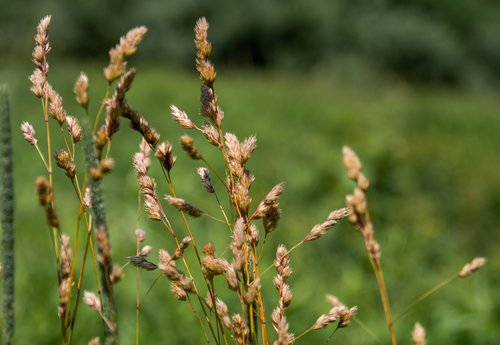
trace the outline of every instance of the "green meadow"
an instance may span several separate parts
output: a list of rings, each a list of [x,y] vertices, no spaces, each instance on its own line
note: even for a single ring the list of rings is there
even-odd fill
[[[252,188],[254,208],[277,182],[287,183],[280,202],[283,213],[278,227],[267,239],[263,268],[273,262],[276,244],[294,245],[316,224],[322,222],[331,210],[342,207],[354,186],[346,176],[342,163],[342,147],[347,144],[358,153],[371,184],[368,193],[368,203],[382,255],[382,263],[395,316],[401,313],[418,296],[456,272],[475,256],[486,256],[489,261],[485,268],[467,279],[454,281],[396,320],[395,327],[400,344],[410,344],[413,325],[417,320],[426,328],[429,344],[494,344],[500,338],[500,262],[498,255],[500,236],[500,100],[497,89],[420,86],[372,78],[342,79],[337,71],[303,72],[217,68],[216,90],[224,113],[224,129],[240,137],[257,136],[257,148],[247,165],[257,178]],[[30,64],[8,63],[0,68],[0,81],[9,83],[14,137],[16,216],[16,344],[54,344],[60,342],[59,321],[57,316],[58,284],[48,227],[34,191],[34,179],[45,172],[35,149],[25,142],[19,129],[22,121],[33,123],[41,148],[45,147],[44,127],[40,100],[31,94],[28,77],[32,71]],[[358,305],[358,321],[334,334],[328,344],[373,344],[389,342],[378,291],[360,234],[345,219],[320,240],[306,243],[290,255],[295,274],[288,280],[295,297],[287,312],[291,332],[299,334],[330,308],[323,295],[334,294],[349,306]],[[138,72],[127,100],[160,132],[162,139],[172,142],[177,161],[171,173],[179,196],[215,216],[219,207],[204,190],[195,171],[203,162],[191,160],[179,146],[179,136],[187,132],[170,118],[169,106],[174,103],[201,126],[203,119],[199,117],[199,79],[195,70],[176,69],[160,63],[150,64],[132,61]],[[115,169],[103,180],[114,263],[127,264],[126,256],[135,254],[135,230],[137,225],[138,189],[131,162],[141,140],[122,118],[120,131],[114,137],[110,155],[115,161]],[[199,325],[188,305],[173,298],[167,279],[154,272],[139,272],[141,304],[139,323],[141,344],[198,344],[204,342]],[[83,118],[72,93],[73,83],[82,69],[90,76],[90,113],[97,112],[106,86],[100,63],[50,61],[49,81],[63,97],[68,114]],[[121,344],[135,344],[137,270],[126,264],[123,280],[115,286]],[[62,170],[55,168],[55,203],[63,231],[75,240],[79,205],[70,182]],[[81,304],[74,333],[75,344],[85,344],[93,337],[102,335],[102,322],[96,313]],[[199,242],[212,240],[222,254],[229,230],[208,218],[189,220]],[[173,249],[165,230],[142,215],[139,226],[146,230],[146,243],[154,247],[149,259],[156,261],[159,248]],[[197,147],[220,172],[223,166],[220,154],[198,133],[191,133]],[[304,344],[325,344],[333,328],[310,333],[300,341]],[[272,290],[265,304],[269,315],[277,301],[270,270],[261,285]],[[89,260],[83,289],[95,291],[95,277]],[[179,223],[178,211],[165,206],[174,225]],[[158,174],[158,195],[164,195],[168,189]],[[55,134],[55,147],[61,147],[60,138]],[[83,234],[78,249],[81,256]]]

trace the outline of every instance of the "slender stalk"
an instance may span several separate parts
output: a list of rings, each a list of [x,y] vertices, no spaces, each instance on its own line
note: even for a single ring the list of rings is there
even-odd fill
[[[2,332],[4,345],[11,345],[14,334],[15,324],[14,295],[15,297],[14,282],[15,265],[14,258],[14,189],[13,174],[12,147],[10,123],[10,111],[6,86],[0,84],[0,158],[0,174],[1,178],[0,193],[0,198],[2,201],[1,226],[2,224],[2,261],[3,265],[2,274],[2,282],[3,292],[2,296],[3,314],[2,313],[3,323]]]
[[[424,300],[442,288],[450,283],[455,279],[458,277],[455,273],[454,275],[442,281],[430,289],[425,292],[417,298],[411,303],[400,313],[394,318],[394,323],[405,316],[411,309]]]
[[[379,261],[376,261],[371,259],[373,268],[376,276],[377,284],[378,285],[381,298],[383,305],[384,312],[390,335],[392,345],[396,345],[397,343],[394,330],[394,326],[388,292],[386,287],[382,269]]]

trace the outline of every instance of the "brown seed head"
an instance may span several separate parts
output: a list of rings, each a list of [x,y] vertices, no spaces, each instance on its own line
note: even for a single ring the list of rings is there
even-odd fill
[[[279,198],[284,190],[284,183],[280,183],[275,186],[272,189],[267,195],[264,200],[260,203],[251,218],[254,219],[259,219],[276,211],[271,210],[274,208],[279,208]]]
[[[343,159],[344,165],[347,170],[348,177],[353,180],[357,180],[360,173],[362,169],[362,165],[358,157],[354,151],[349,147],[348,146],[344,146],[342,151],[343,155]]]
[[[123,272],[121,266],[117,264],[113,265],[112,271],[110,275],[110,280],[111,284],[115,284],[121,280],[123,276]]]
[[[110,158],[103,158],[99,163],[99,167],[103,174],[107,173],[113,170],[114,166],[114,160]]]
[[[218,297],[216,300],[216,311],[217,315],[222,322],[222,323],[227,329],[231,329],[231,321],[229,317],[227,305],[221,300]]]
[[[293,271],[292,270],[290,266],[287,248],[282,244],[278,246],[276,254],[276,258],[274,262],[274,265],[279,275],[285,280],[290,277]]]
[[[187,299],[187,294],[185,290],[177,283],[175,282],[171,282],[170,287],[171,287],[171,291],[175,298],[179,300],[184,301]]]
[[[73,143],[76,143],[81,140],[82,134],[82,129],[79,122],[76,118],[71,116],[67,116],[66,118],[66,122],[68,131],[70,134]]]
[[[208,35],[208,31],[209,25],[206,19],[203,17],[198,19],[196,23],[194,31],[195,31],[195,43],[197,50],[197,57],[201,59],[207,58],[211,52],[211,44],[207,41]]]
[[[69,241],[69,236],[65,234],[61,234],[61,274],[63,278],[67,277],[70,275],[71,271],[71,251]]]
[[[159,267],[157,265],[147,260],[141,255],[137,256],[128,256],[127,259],[131,264],[139,268],[149,271],[155,270]]]
[[[194,123],[190,120],[187,114],[183,111],[179,109],[174,105],[171,105],[170,108],[173,119],[183,126],[184,128],[191,129],[196,127]]]
[[[146,176],[148,170],[148,166],[146,164],[146,159],[145,159],[143,154],[139,152],[134,154],[133,159],[133,165],[135,173],[137,177]]]
[[[257,278],[249,285],[246,292],[243,297],[244,302],[247,304],[251,304],[254,302],[258,292],[261,286],[260,284],[260,280],[261,279]]]
[[[232,266],[237,273],[241,271],[245,261],[245,257],[244,253],[243,248],[245,241],[245,230],[246,226],[243,218],[238,218],[235,224],[233,232],[232,239],[230,246],[231,250],[233,254],[233,259]]]
[[[177,248],[172,256],[172,260],[176,260],[180,258],[183,254],[185,250],[189,245],[191,242],[191,238],[189,237],[184,237]]]
[[[344,307],[346,308],[341,308],[340,312],[339,313],[339,323],[338,327],[340,328],[347,327],[351,322],[357,312],[357,307],[355,306],[351,308]]]
[[[67,114],[65,110],[63,108],[62,102],[62,98],[55,90],[51,89],[51,92],[49,96],[50,102],[49,109],[49,113],[58,123],[61,127],[63,125],[66,119]]]
[[[48,45],[48,31],[51,19],[51,15],[47,15],[41,19],[36,29],[36,34],[34,38],[36,43],[40,46],[44,46]]]
[[[162,219],[161,213],[161,207],[157,197],[156,198],[156,194],[144,194],[144,207],[149,219],[159,221]]]
[[[369,187],[370,184],[369,181],[364,174],[360,172],[357,179],[357,185],[361,190],[366,191]]]
[[[172,153],[172,146],[168,141],[166,142],[162,142],[158,147],[155,153],[155,157],[157,157],[164,168],[168,171],[169,173],[172,168],[176,160],[176,158]]]
[[[110,61],[108,66],[104,70],[104,74],[110,85],[115,80],[125,73],[126,67],[126,63],[125,58],[134,54],[143,37],[147,31],[146,27],[142,26],[131,29],[126,35],[121,37],[119,43],[113,48],[109,52]]]
[[[202,131],[206,138],[208,142],[214,146],[219,147],[220,147],[219,136],[217,129],[212,125],[207,123],[205,123],[202,127]]]
[[[96,238],[99,251],[101,255],[101,256],[100,260],[104,260],[101,262],[103,262],[111,257],[111,248],[108,234],[104,225],[101,225],[97,228],[96,233]]]
[[[237,291],[239,286],[239,283],[237,274],[234,268],[234,264],[232,265],[230,265],[226,268],[225,277],[227,281],[228,285],[229,288],[235,291]]]
[[[69,178],[73,179],[75,177],[76,171],[76,167],[72,160],[71,159],[69,153],[65,150],[59,150],[55,155],[55,159],[58,166],[66,171],[66,174]]]
[[[36,97],[40,98],[45,96],[45,89],[46,79],[41,70],[39,69],[35,69],[33,73],[30,75],[29,80],[31,81],[32,85],[30,89],[35,95]]]
[[[212,184],[209,173],[208,169],[204,167],[201,167],[197,169],[197,173],[201,180],[207,192],[211,193],[215,193],[215,190]]]
[[[166,194],[165,199],[168,203],[176,208],[180,211],[182,212],[186,212],[188,214],[193,217],[199,217],[205,214],[204,213],[204,212],[190,204],[183,199],[170,196],[171,195],[167,195]]]
[[[312,329],[317,330],[325,328],[328,325],[336,321],[339,317],[340,312],[342,308],[343,307],[334,307],[326,314],[322,314],[316,321],[311,328]]]
[[[248,329],[245,322],[241,316],[240,314],[234,314],[232,317],[232,323],[231,334],[235,340],[237,345],[246,345],[246,342],[248,334]]]
[[[80,73],[80,74],[76,81],[73,89],[77,103],[81,105],[83,108],[87,109],[89,100],[88,91],[88,78],[85,73],[81,72]]]
[[[36,192],[38,196],[40,205],[44,206],[49,205],[52,201],[52,191],[49,183],[45,177],[43,176],[38,176],[35,182]]]
[[[337,221],[333,220],[326,220],[326,221],[320,224],[315,225],[304,238],[305,241],[311,241],[317,239],[323,235],[330,229],[335,225],[337,224]]]
[[[247,162],[255,148],[256,148],[256,137],[252,135],[244,140],[241,144],[240,146],[241,152],[241,159],[243,164]]]
[[[280,313],[279,308],[277,308],[273,311],[272,318],[273,322],[273,326],[278,336],[277,340],[272,345],[290,345],[294,343],[295,339],[294,335],[288,332],[289,325],[285,316]]]
[[[201,159],[201,154],[198,152],[193,143],[193,139],[190,136],[186,135],[182,135],[180,138],[180,142],[182,147],[192,159],[197,160]]]

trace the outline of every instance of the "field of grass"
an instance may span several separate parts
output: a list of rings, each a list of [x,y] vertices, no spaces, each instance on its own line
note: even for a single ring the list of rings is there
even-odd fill
[[[377,237],[382,249],[382,261],[395,315],[402,311],[417,296],[454,273],[475,256],[486,256],[490,260],[484,270],[466,280],[456,281],[419,305],[394,325],[401,343],[410,343],[410,331],[417,320],[427,329],[429,342],[436,344],[493,344],[500,338],[500,261],[497,256],[500,239],[500,102],[497,90],[448,90],[437,88],[418,88],[400,84],[369,83],[364,85],[342,82],[329,75],[300,76],[260,71],[219,69],[215,87],[225,114],[225,128],[242,138],[255,133],[259,144],[248,165],[257,178],[252,188],[256,203],[278,182],[286,181],[286,190],[281,200],[283,215],[277,230],[271,234],[267,245],[271,248],[282,242],[291,247],[332,210],[344,206],[344,196],[354,188],[343,170],[341,153],[342,145],[349,145],[359,154],[371,183],[368,198]],[[16,344],[55,344],[59,338],[57,281],[47,227],[34,193],[34,179],[44,171],[35,151],[24,141],[18,128],[24,119],[34,124],[40,143],[44,142],[40,101],[29,92],[30,65],[13,64],[0,70],[0,82],[9,82],[13,118],[16,189],[17,315]],[[292,332],[300,333],[329,309],[323,296],[328,293],[336,295],[347,304],[359,306],[358,318],[386,344],[388,336],[376,286],[360,235],[345,220],[323,239],[303,246],[290,256],[295,273],[289,281],[295,297],[287,313]],[[157,65],[139,65],[137,76],[129,96],[130,104],[141,112],[163,136],[173,143],[177,161],[172,173],[180,196],[201,207],[216,212],[217,206],[209,202],[194,171],[200,164],[189,159],[180,148],[177,137],[186,132],[170,119],[169,105],[173,103],[197,119],[199,83],[196,72],[177,71]],[[113,142],[112,154],[117,168],[104,181],[114,261],[125,265],[127,256],[135,254],[134,234],[137,215],[137,185],[130,160],[139,143],[139,137],[123,123]],[[202,342],[199,326],[188,306],[172,298],[166,279],[161,278],[143,299],[140,323],[142,344],[190,344]],[[90,78],[91,110],[97,110],[106,85],[99,67],[91,63],[53,63],[49,80],[63,97],[69,114],[82,116],[70,90],[80,70],[86,71]],[[117,285],[118,314],[122,344],[133,344],[135,340],[135,269],[127,265],[124,280]],[[56,171],[56,205],[64,230],[73,237],[78,204],[62,171]],[[76,343],[81,344],[101,333],[102,323],[93,312],[82,306],[75,331]],[[347,344],[376,344],[376,340],[356,322],[335,334],[330,343]],[[210,221],[202,219],[191,221],[200,239],[217,239],[228,235]],[[144,218],[141,223],[155,252],[165,244],[163,229]],[[301,340],[303,344],[320,344],[325,342],[332,330],[314,332]],[[195,143],[211,161],[220,161],[218,152],[203,145],[201,136],[195,136]],[[141,272],[141,295],[145,295],[158,275]],[[93,291],[95,284],[90,268],[85,288]],[[270,313],[277,299],[266,301]],[[266,263],[272,263],[274,250],[270,250]],[[159,185],[159,194],[166,192],[166,186]]]

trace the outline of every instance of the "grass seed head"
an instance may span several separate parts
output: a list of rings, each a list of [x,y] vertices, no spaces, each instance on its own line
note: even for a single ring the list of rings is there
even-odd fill
[[[458,277],[463,278],[465,278],[469,276],[473,273],[475,272],[485,265],[487,260],[483,257],[476,257],[470,262],[464,265],[460,272],[458,273]]]
[[[89,83],[87,75],[83,72],[80,72],[80,74],[76,81],[73,89],[77,103],[85,109],[89,108],[88,107],[89,99],[88,91]]]
[[[414,328],[412,332],[412,340],[415,345],[426,345],[426,333],[424,328],[419,322],[415,323]]]
[[[21,124],[21,130],[23,134],[24,138],[29,144],[34,146],[37,144],[37,140],[35,136],[35,131],[32,125],[29,123],[25,121]]]

